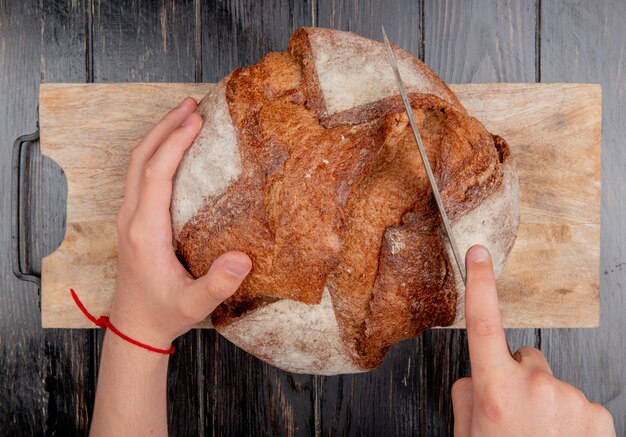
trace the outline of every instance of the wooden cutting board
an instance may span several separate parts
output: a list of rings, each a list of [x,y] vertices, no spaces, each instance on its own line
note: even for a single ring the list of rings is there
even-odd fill
[[[519,170],[521,221],[515,246],[497,283],[505,327],[594,327],[599,325],[599,286],[601,163],[601,87],[593,84],[464,84],[450,86],[470,113],[481,121],[489,131],[502,135],[511,146]],[[141,136],[172,107],[189,94],[198,99],[207,93],[212,84],[43,84],[40,91],[41,150],[65,171],[68,185],[66,236],[60,247],[42,261],[42,327],[88,328],[93,326],[76,307],[71,298],[69,288],[76,289],[86,306],[95,315],[108,314],[115,283],[116,261],[116,215],[121,203],[129,152]]]

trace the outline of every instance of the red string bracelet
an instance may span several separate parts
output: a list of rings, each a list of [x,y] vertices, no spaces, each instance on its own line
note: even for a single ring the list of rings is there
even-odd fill
[[[110,329],[115,334],[124,340],[132,344],[153,352],[169,355],[173,354],[176,351],[173,345],[168,349],[161,349],[150,346],[133,339],[127,336],[121,332],[109,321],[109,317],[105,316],[101,316],[96,319],[85,307],[78,297],[74,290],[70,289],[71,294],[76,304],[86,317],[96,325],[104,329]]]

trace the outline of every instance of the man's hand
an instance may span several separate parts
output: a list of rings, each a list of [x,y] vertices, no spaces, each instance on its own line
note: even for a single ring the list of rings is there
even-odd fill
[[[155,347],[167,349],[172,341],[209,315],[221,302],[234,293],[250,270],[251,262],[247,255],[240,252],[228,252],[216,259],[209,271],[204,277],[194,280],[179,262],[172,247],[172,232],[170,210],[173,177],[184,154],[198,134],[202,124],[201,116],[195,111],[197,105],[194,99],[188,97],[150,130],[133,150],[128,171],[124,201],[118,216],[118,263],[117,288],[111,312],[111,322],[126,335]]]
[[[469,250],[466,257],[467,275],[465,313],[472,373],[472,377],[459,379],[452,388],[452,397],[455,420],[454,435],[459,436],[616,436],[611,414],[599,404],[590,403],[580,390],[555,378],[541,350],[524,346],[511,357],[502,325],[491,258],[487,250],[481,246],[475,246]]]

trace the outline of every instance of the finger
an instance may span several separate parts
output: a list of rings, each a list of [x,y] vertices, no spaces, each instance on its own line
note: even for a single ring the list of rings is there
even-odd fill
[[[131,153],[131,158],[128,170],[126,184],[124,202],[131,213],[135,210],[139,193],[140,183],[143,168],[148,160],[151,158],[155,151],[168,136],[185,121],[190,114],[195,111],[197,104],[193,98],[189,97],[181,101],[180,105],[172,110],[167,114],[143,137]]]
[[[519,362],[522,367],[529,372],[538,371],[547,373],[550,375],[554,375],[545,357],[541,351],[535,348],[527,346],[523,346],[514,355],[514,359]]]
[[[503,330],[493,269],[490,255],[486,248],[478,245],[470,248],[466,256],[467,278],[465,300],[465,312],[470,358],[474,383],[481,381],[482,377],[489,375],[501,368],[507,371],[514,362],[511,357]]]
[[[454,437],[469,436],[471,424],[471,417],[473,405],[473,399],[472,392],[473,386],[471,378],[466,377],[458,380],[452,385],[451,395],[453,407],[454,419]]]
[[[244,253],[236,251],[230,251],[220,256],[214,261],[206,275],[194,281],[186,292],[184,297],[181,302],[183,313],[188,315],[194,322],[198,322],[204,319],[219,305],[236,291],[243,281],[251,269],[252,265],[250,258]]]
[[[600,404],[592,403],[590,406],[590,412],[591,418],[589,422],[589,428],[586,435],[593,436],[604,436],[611,437],[616,435],[615,427],[613,417],[607,409]]]
[[[139,162],[146,162],[152,155],[162,142],[177,128],[186,120],[189,115],[197,109],[197,102],[192,97],[187,97],[177,107],[173,109],[160,120],[140,141],[133,152],[137,152],[136,154]]]
[[[182,126],[173,131],[170,135],[161,145],[150,160],[145,164],[141,185],[137,210],[137,216],[152,224],[159,229],[162,225],[161,220],[169,222],[169,214],[162,214],[170,209],[173,177],[186,151],[190,146],[200,130],[202,119],[198,113],[193,113],[184,121]]]

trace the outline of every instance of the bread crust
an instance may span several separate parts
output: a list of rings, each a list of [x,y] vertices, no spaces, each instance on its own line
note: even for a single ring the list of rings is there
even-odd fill
[[[253,269],[238,291],[211,315],[215,329],[243,349],[276,366],[293,372],[323,374],[351,373],[375,368],[391,346],[435,326],[447,326],[461,319],[464,289],[432,198],[432,193],[401,101],[388,68],[382,44],[344,31],[304,28],[295,32],[285,53],[271,53],[254,66],[237,69],[199,104],[205,121],[200,136],[188,152],[176,177],[172,210],[176,250],[194,277],[205,274],[215,258],[226,250],[243,250],[253,259]],[[420,131],[462,252],[478,242],[489,246],[498,273],[514,243],[519,221],[518,184],[513,158],[504,139],[491,134],[466,112],[449,88],[424,64],[396,46],[395,50]],[[218,173],[192,178],[188,173],[198,160],[214,160],[222,159]],[[204,186],[209,187],[196,210],[178,200]],[[219,133],[223,148],[213,140]],[[229,128],[217,126],[226,119]]]

